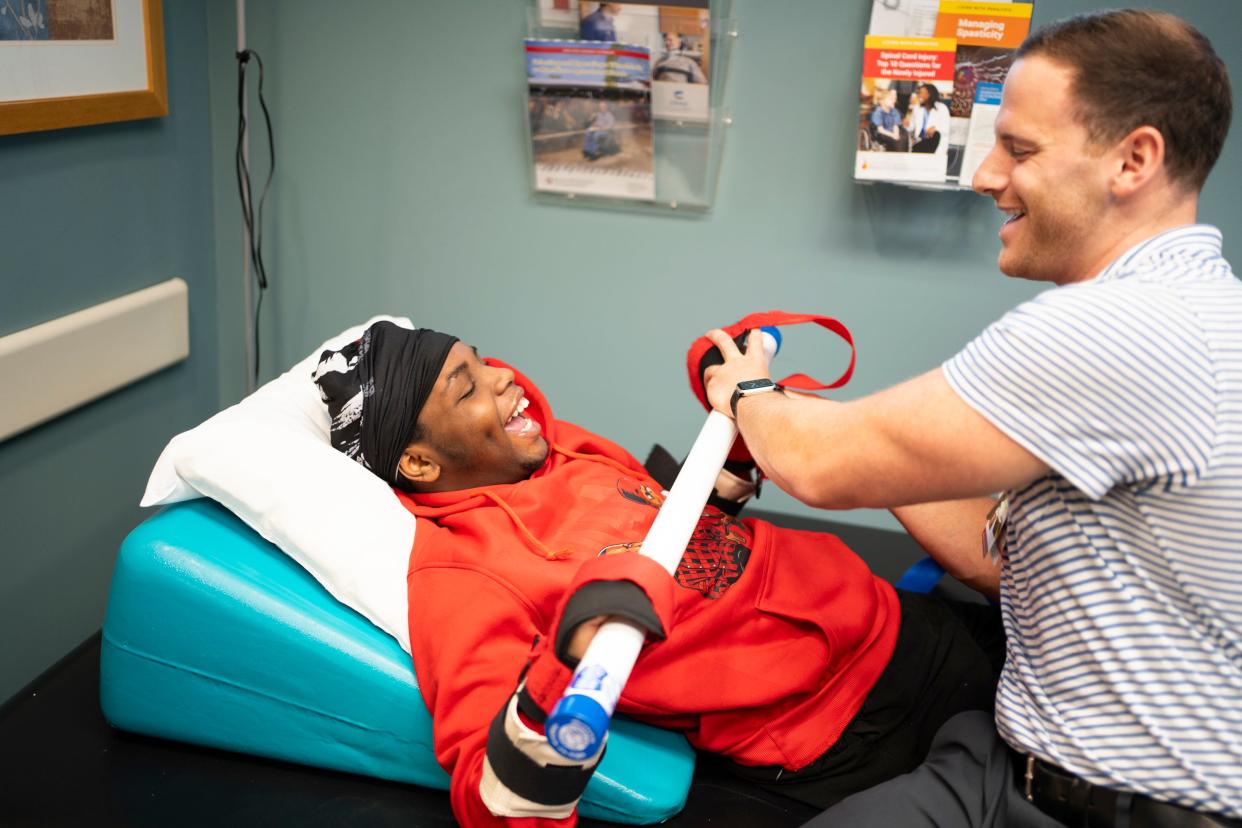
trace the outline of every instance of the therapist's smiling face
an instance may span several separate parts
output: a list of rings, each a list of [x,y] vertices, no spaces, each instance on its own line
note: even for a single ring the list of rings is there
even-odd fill
[[[1016,61],[1006,79],[1002,102],[995,125],[996,143],[974,176],[973,190],[992,197],[1006,216],[999,232],[1002,247],[997,264],[1006,275],[1062,284],[1084,280],[1097,274],[1101,252],[1110,246],[1105,219],[1110,209],[1110,157],[1106,149],[1093,144],[1085,127],[1076,120],[1072,69],[1036,54]]]
[[[454,344],[418,420],[423,432],[402,457],[400,471],[423,491],[450,491],[516,482],[527,478],[543,464],[549,449],[538,422],[524,414],[528,403],[523,389],[515,383],[512,369],[484,364],[472,347],[459,342]]]

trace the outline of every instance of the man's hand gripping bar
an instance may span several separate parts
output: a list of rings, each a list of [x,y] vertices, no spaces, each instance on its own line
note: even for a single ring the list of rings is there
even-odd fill
[[[545,724],[548,741],[560,755],[580,762],[593,757],[603,744],[612,714],[644,642],[645,632],[628,623],[615,620],[601,626],[583,656],[564,695],[552,710]],[[654,559],[673,576],[683,555],[737,435],[737,427],[732,419],[714,410],[709,415],[641,547],[641,554]],[[781,334],[776,327],[763,327],[763,346],[769,362],[780,349]]]

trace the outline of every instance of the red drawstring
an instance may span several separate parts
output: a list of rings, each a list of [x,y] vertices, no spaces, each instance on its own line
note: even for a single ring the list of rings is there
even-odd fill
[[[487,489],[481,489],[476,492],[491,501],[504,511],[517,528],[533,554],[537,554],[549,561],[563,560],[571,555],[572,551],[568,549],[552,551],[536,537],[526,526],[510,505],[497,494]]]

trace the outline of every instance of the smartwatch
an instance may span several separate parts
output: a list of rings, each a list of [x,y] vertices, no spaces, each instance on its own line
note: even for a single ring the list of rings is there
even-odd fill
[[[783,390],[782,386],[767,378],[742,381],[737,384],[730,400],[730,409],[733,417],[736,421],[738,401],[743,397],[774,391]]]

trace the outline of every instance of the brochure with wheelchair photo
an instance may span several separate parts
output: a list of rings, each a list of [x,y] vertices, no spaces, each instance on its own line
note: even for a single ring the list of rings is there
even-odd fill
[[[949,142],[950,116],[947,101],[952,94],[956,42],[954,38],[892,37],[868,35],[865,41],[860,103],[859,139],[855,167],[855,179],[943,183],[946,179]]]
[[[651,100],[651,56],[648,49],[636,45],[590,41],[527,39],[525,43],[528,83],[528,104],[535,184],[537,191],[586,194],[648,200],[655,197],[654,163]]]

